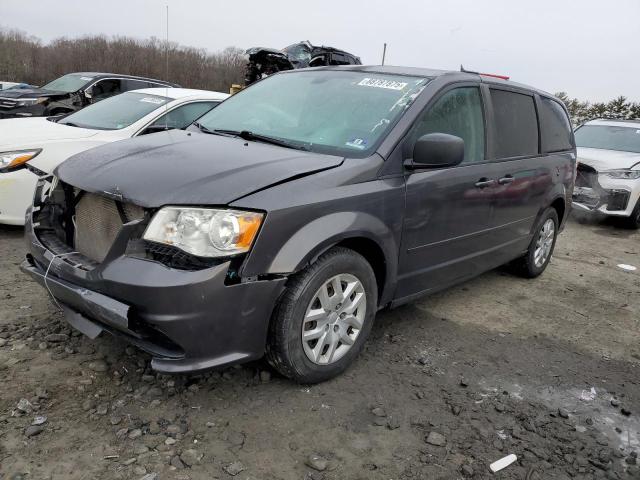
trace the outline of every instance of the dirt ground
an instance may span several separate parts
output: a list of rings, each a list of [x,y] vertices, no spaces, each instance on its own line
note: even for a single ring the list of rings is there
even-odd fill
[[[398,309],[380,312],[365,351],[351,369],[335,380],[311,387],[296,385],[272,372],[263,362],[194,377],[155,375],[149,368],[149,356],[104,335],[93,342],[71,331],[44,290],[17,269],[24,253],[21,229],[0,227],[0,479],[132,479],[136,480],[199,479],[454,479],[458,478],[547,479],[640,479],[637,455],[640,449],[640,271],[623,271],[617,264],[640,265],[640,235],[609,222],[572,220],[559,240],[552,263],[543,276],[534,280],[519,279],[504,271],[493,271],[465,284]],[[518,462],[492,475],[489,464],[513,452]]]

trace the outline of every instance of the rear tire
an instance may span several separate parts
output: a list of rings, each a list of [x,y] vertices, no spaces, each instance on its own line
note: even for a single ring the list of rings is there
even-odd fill
[[[526,278],[534,278],[540,275],[546,268],[552,256],[558,233],[559,223],[557,211],[551,207],[545,210],[539,220],[535,228],[533,237],[525,255],[513,262],[515,273]]]
[[[361,350],[370,332],[377,309],[377,287],[375,275],[369,263],[359,254],[347,248],[335,247],[323,254],[312,264],[290,278],[285,291],[279,301],[271,320],[266,356],[270,364],[283,375],[299,383],[311,384],[325,381],[342,373],[354,360]]]

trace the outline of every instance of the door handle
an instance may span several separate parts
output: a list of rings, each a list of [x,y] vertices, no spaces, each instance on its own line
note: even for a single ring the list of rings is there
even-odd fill
[[[491,179],[487,179],[483,177],[478,181],[475,183],[475,187],[482,189],[488,187],[493,186],[496,182],[495,180]]]
[[[499,179],[498,182],[500,185],[504,185],[512,183],[515,180],[513,176],[511,175],[506,175],[506,176]]]

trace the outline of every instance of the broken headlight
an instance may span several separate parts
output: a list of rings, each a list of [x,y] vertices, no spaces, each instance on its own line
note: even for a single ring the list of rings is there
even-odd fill
[[[178,207],[164,207],[157,212],[152,219],[143,236],[145,240],[171,245],[196,256],[205,257],[223,257],[246,252],[250,249],[264,217],[263,213],[233,210],[202,208]]]
[[[26,162],[36,157],[43,149],[32,149],[30,150],[24,150],[14,151],[0,152],[0,172],[9,171],[24,167]]]
[[[640,178],[640,170],[622,169],[617,169],[611,170],[601,172],[601,174],[610,178],[615,179],[636,179]]]

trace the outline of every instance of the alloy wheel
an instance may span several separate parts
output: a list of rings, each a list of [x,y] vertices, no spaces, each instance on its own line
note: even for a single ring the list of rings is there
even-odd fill
[[[534,260],[535,266],[539,268],[543,266],[548,259],[553,246],[555,235],[555,222],[549,217],[544,223],[540,229],[534,252]]]

